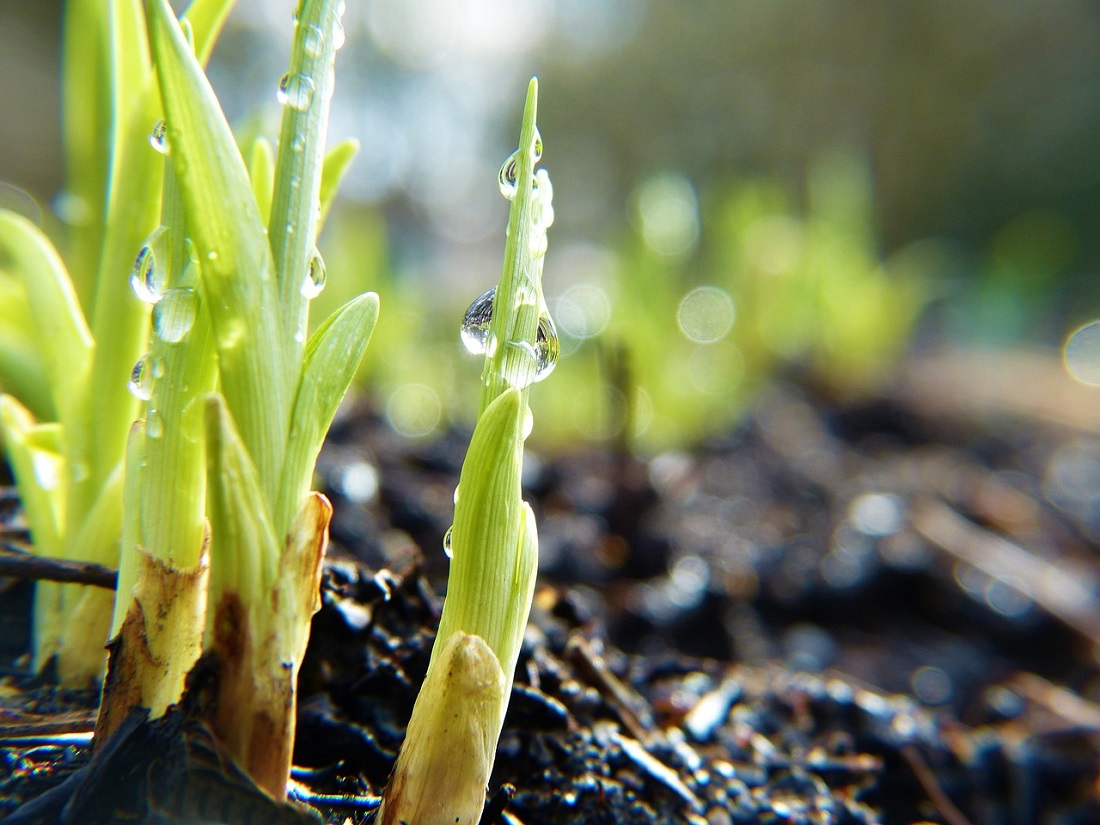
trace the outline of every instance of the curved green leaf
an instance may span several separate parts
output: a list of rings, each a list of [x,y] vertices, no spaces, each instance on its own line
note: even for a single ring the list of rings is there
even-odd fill
[[[281,496],[277,513],[277,525],[281,528],[287,527],[301,505],[301,500],[310,487],[314,464],[331,421],[353,378],[375,327],[379,309],[378,295],[366,293],[350,301],[333,313],[311,337],[306,348],[301,381],[297,393],[287,448]]]

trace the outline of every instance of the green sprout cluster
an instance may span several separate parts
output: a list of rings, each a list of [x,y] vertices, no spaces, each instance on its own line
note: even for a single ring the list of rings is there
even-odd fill
[[[119,567],[118,595],[89,587],[41,584],[36,597],[36,666],[54,663],[63,684],[95,684],[103,672],[105,643],[114,640],[96,737],[106,737],[134,705],[161,713],[181,696],[186,675],[202,653],[218,673],[212,728],[255,780],[277,798],[284,797],[293,737],[296,678],[315,611],[331,506],[309,487],[321,442],[365,350],[378,314],[376,295],[353,297],[307,337],[309,302],[323,288],[325,265],[315,245],[321,222],[355,147],[346,143],[324,154],[336,52],[343,40],[339,0],[303,0],[297,12],[289,70],[277,87],[283,115],[277,150],[261,138],[241,152],[203,71],[232,0],[195,0],[178,20],[165,0],[75,0],[67,9],[65,55],[67,150],[71,163],[67,202],[77,222],[70,236],[72,271],[43,232],[20,216],[0,212],[1,287],[12,299],[0,320],[3,437],[39,554]]]

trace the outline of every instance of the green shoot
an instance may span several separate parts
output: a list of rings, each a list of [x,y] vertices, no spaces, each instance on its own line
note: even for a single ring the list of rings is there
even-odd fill
[[[501,189],[511,201],[503,270],[488,318],[479,298],[468,315],[463,335],[485,350],[481,410],[456,490],[455,521],[448,538],[452,557],[447,596],[426,679],[416,702],[403,745],[386,790],[377,821],[385,825],[414,821],[420,825],[474,825],[480,818],[519,651],[530,610],[537,569],[537,532],[533,513],[521,495],[520,472],[530,413],[526,402],[530,384],[549,373],[556,352],[553,327],[546,312],[541,281],[547,228],[552,220],[552,192],[547,174],[533,170],[543,148],[536,127],[537,82],[533,78],[528,89],[518,150],[501,169]]]

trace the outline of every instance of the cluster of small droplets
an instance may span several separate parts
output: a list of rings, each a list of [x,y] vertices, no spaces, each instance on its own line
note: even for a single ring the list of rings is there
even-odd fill
[[[554,221],[554,212],[552,204],[553,190],[548,173],[544,170],[540,170],[536,173],[531,210],[531,221],[532,225],[529,240],[531,252],[535,257],[542,257],[546,253],[548,244],[547,235],[547,229]]]
[[[476,355],[484,355],[493,346],[491,328],[496,287],[494,286],[484,292],[473,301],[465,313],[460,333],[463,344],[470,353]],[[553,371],[560,351],[560,345],[556,328],[552,319],[548,313],[543,312],[539,318],[533,355],[535,363],[533,379],[536,382],[543,380]],[[531,345],[523,342],[527,347]]]
[[[308,299],[312,299],[316,297],[323,291],[326,280],[326,267],[319,251],[314,248],[301,288],[302,295]]]
[[[149,135],[149,142],[153,149],[162,154],[168,153],[167,131],[166,124],[163,119],[158,119],[154,125]]]
[[[166,227],[160,226],[147,238],[136,258],[130,277],[130,284],[136,296],[145,303],[154,304],[161,299],[165,291],[167,276],[165,262],[167,258],[166,241]]]
[[[306,111],[312,103],[315,90],[315,83],[309,75],[288,73],[283,75],[279,82],[277,90],[277,97],[280,104],[298,111]]]

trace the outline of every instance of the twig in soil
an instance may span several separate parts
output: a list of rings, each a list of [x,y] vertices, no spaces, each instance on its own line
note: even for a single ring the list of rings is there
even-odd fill
[[[502,816],[505,809],[514,797],[516,790],[515,786],[510,783],[504,783],[489,801],[483,811],[478,825],[494,825]]]
[[[0,542],[0,577],[5,577],[81,584],[113,589],[117,588],[118,570],[99,564],[36,556],[22,551],[7,542]]]
[[[958,808],[942,789],[937,780],[931,768],[916,746],[909,744],[901,747],[900,751],[934,806],[948,825],[971,825],[970,821]]]
[[[641,741],[648,741],[654,728],[654,722],[651,710],[642,698],[616,676],[588,641],[579,635],[574,635],[569,640],[566,647],[567,654],[584,674],[598,687],[611,706],[615,709],[622,722],[635,738]]]
[[[360,811],[372,811],[378,808],[381,797],[366,794],[360,795],[331,794],[315,793],[292,779],[288,784],[288,798],[300,802],[315,806],[323,806],[336,809]]]
[[[1011,681],[1012,687],[1027,699],[1040,705],[1071,726],[1100,731],[1100,706],[1081,697],[1062,687],[1052,684],[1047,680],[1033,673],[1019,673]]]
[[[913,503],[910,519],[914,529],[924,538],[961,561],[977,569],[1036,603],[1096,645],[1100,645],[1100,604],[1089,583],[1017,545],[972,523],[942,502],[929,499]]]

